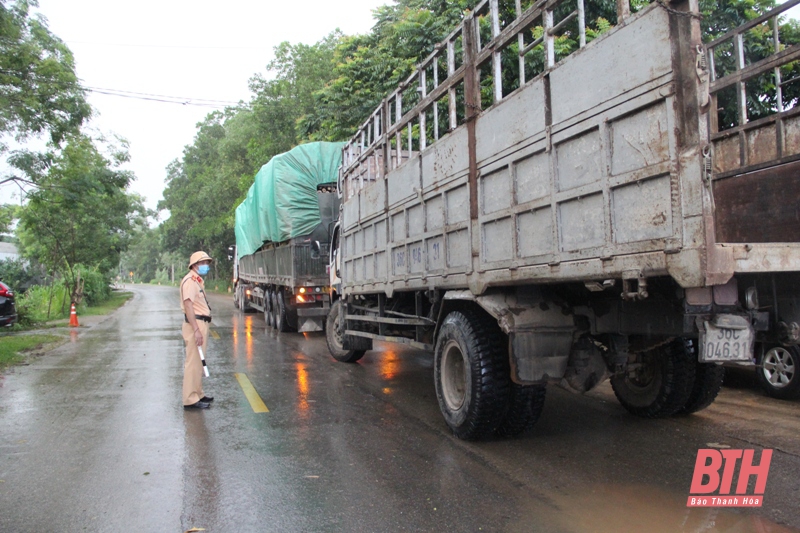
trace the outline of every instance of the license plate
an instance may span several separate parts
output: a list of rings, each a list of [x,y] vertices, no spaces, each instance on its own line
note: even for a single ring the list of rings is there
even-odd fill
[[[704,327],[700,334],[700,348],[699,361],[704,362],[749,361],[753,358],[753,345],[754,333],[753,328],[749,324],[732,328],[719,327],[709,322],[704,322]]]

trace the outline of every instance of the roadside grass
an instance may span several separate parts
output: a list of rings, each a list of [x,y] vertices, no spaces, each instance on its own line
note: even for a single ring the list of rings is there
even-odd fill
[[[108,300],[95,306],[87,307],[79,312],[81,316],[95,316],[108,314],[114,311],[120,307],[132,297],[133,293],[129,292],[115,291]]]
[[[23,352],[53,344],[63,342],[64,338],[59,336],[41,334],[23,335],[19,336],[5,335],[0,336],[0,370],[8,366],[14,364],[18,364],[24,360],[24,354]]]
[[[132,292],[114,291],[109,299],[95,306],[90,307],[82,305],[78,310],[79,319],[83,316],[100,316],[108,314],[119,308],[133,296]],[[44,322],[35,322],[23,324],[18,323],[6,329],[7,333],[21,332],[46,329],[67,327],[69,323],[69,317],[65,318],[60,318]]]

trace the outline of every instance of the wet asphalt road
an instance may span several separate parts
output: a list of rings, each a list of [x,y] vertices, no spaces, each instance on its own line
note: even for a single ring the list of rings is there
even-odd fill
[[[516,439],[466,444],[450,435],[438,411],[432,378],[432,355],[383,343],[356,365],[338,364],[328,355],[322,335],[279,334],[266,329],[261,314],[240,315],[226,295],[211,295],[214,318],[207,357],[211,375],[205,382],[206,393],[216,398],[208,411],[184,411],[180,403],[183,351],[176,289],[135,285],[135,298],[98,326],[81,330],[69,343],[25,366],[13,369],[0,380],[0,532],[81,531],[185,531],[196,526],[210,532],[557,531],[782,531],[800,526],[800,403],[771,400],[747,385],[750,375],[740,373],[712,407],[695,416],[657,421],[637,419],[621,409],[607,384],[586,396],[576,396],[551,386],[543,415],[532,434]],[[775,449],[762,508],[742,510],[689,509],[685,507],[697,450],[710,445]],[[245,373],[268,408],[268,413],[254,413],[234,374]]]

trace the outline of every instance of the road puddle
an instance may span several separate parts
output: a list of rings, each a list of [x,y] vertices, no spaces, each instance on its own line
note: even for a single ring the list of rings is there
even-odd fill
[[[623,531],[645,531],[649,533],[696,532],[765,533],[781,533],[799,531],[779,524],[753,513],[751,509],[686,508],[686,496],[647,485],[596,485],[586,492],[569,495],[551,495],[552,499],[561,510],[556,520],[558,530],[568,531],[602,533],[617,533]]]

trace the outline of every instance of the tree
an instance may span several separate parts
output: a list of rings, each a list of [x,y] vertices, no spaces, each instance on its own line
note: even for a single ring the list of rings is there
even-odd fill
[[[0,204],[0,234],[8,233],[11,228],[12,222],[16,218],[16,214],[17,206],[10,204]]]
[[[376,22],[370,34],[343,38],[335,50],[333,75],[331,81],[315,95],[316,104],[313,111],[301,119],[301,131],[306,139],[336,141],[347,139],[379,104],[382,99],[412,72],[416,64],[423,60],[433,49],[463,18],[463,12],[474,4],[467,0],[398,0],[397,4],[381,6],[374,11]]]
[[[282,43],[274,49],[275,58],[267,65],[267,70],[273,77],[269,80],[259,74],[250,79],[250,88],[254,95],[249,105],[256,134],[249,146],[250,158],[260,167],[275,155],[288,151],[307,137],[308,118],[314,115],[316,108],[315,93],[323,88],[331,79],[335,63],[334,51],[344,36],[337,30],[313,45]]]
[[[24,256],[37,260],[53,271],[61,273],[74,299],[79,289],[77,266],[82,265],[104,272],[116,271],[121,251],[126,248],[133,221],[143,213],[141,198],[125,191],[134,175],[119,168],[128,158],[125,142],[120,146],[104,143],[109,153],[102,154],[92,139],[81,134],[68,137],[63,150],[42,155],[11,159],[13,164],[40,187],[27,194],[27,203],[19,208],[19,223],[17,231]]]
[[[59,145],[70,133],[75,133],[83,122],[91,116],[91,109],[85,98],[85,90],[81,87],[75,71],[74,61],[71,51],[61,40],[50,32],[43,17],[30,17],[29,9],[38,5],[37,0],[17,0],[10,4],[8,0],[0,0],[0,134],[14,135],[20,141],[32,134],[48,133],[50,142]],[[0,141],[0,153],[8,148]]]

